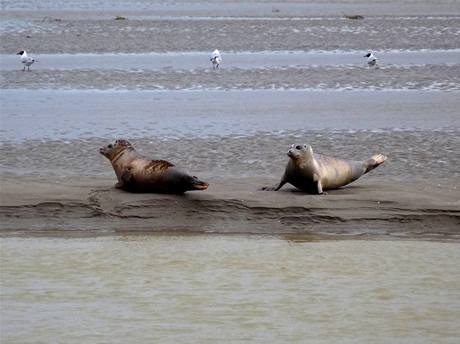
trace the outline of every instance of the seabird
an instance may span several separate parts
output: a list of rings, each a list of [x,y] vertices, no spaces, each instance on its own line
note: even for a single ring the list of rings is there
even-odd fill
[[[35,60],[27,55],[26,50],[25,52],[24,50],[19,52],[15,55],[20,55],[21,62],[22,62],[24,66],[23,70],[24,72],[27,65],[28,70],[30,70],[30,66],[35,62]]]
[[[367,61],[368,66],[372,67],[375,66],[376,66],[377,62],[377,58],[371,53],[373,52],[370,52],[367,54],[363,56],[368,58]]]
[[[218,69],[221,62],[222,62],[222,58],[218,49],[215,49],[212,54],[210,60],[212,63],[214,69]]]

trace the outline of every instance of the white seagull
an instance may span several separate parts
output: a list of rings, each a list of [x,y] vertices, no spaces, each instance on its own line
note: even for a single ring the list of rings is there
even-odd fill
[[[367,61],[368,66],[372,67],[375,66],[376,66],[377,62],[378,59],[374,56],[372,52],[370,52],[367,54],[363,56],[368,58]]]
[[[15,55],[20,55],[21,62],[22,62],[24,66],[23,70],[24,72],[27,65],[28,70],[30,70],[30,66],[35,62],[36,62],[35,60],[27,55],[26,50],[25,52],[24,50],[19,52]]]
[[[222,58],[218,49],[215,49],[212,54],[210,60],[212,63],[214,69],[218,69],[221,62],[222,62]]]

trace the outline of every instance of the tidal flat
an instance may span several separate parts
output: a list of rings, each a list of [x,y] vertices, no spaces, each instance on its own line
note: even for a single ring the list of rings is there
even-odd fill
[[[0,14],[0,151],[1,341],[12,343],[61,342],[263,343],[296,342],[329,343],[456,343],[458,339],[460,277],[458,273],[460,226],[460,85],[460,5],[452,0],[407,2],[383,1],[223,1],[218,4],[207,1],[58,1],[4,0]],[[113,188],[116,181],[111,165],[97,150],[118,138],[128,138],[142,154],[155,159],[166,159],[210,184],[209,190],[181,195],[130,194]],[[292,143],[309,143],[316,152],[357,161],[381,152],[389,157],[383,165],[349,186],[319,196],[306,194],[286,185],[279,193],[259,190],[278,182],[285,168],[287,150]],[[37,61],[24,73],[16,52],[24,49]],[[224,59],[220,70],[212,70],[208,55],[218,47]],[[378,68],[369,68],[363,56],[371,49],[379,59]],[[352,20],[345,16],[360,14],[364,19]]]

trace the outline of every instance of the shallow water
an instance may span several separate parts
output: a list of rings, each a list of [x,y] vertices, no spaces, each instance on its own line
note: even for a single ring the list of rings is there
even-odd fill
[[[273,91],[267,90],[245,91],[172,91],[101,92],[72,90],[5,90],[1,93],[2,115],[1,141],[6,142],[20,142],[26,140],[69,140],[76,139],[126,137],[132,138],[153,137],[171,138],[222,137],[233,135],[253,135],[259,133],[283,133],[287,131],[322,130],[344,131],[369,130],[378,134],[384,131],[439,130],[453,131],[460,129],[460,118],[458,114],[458,93],[406,91],[396,92],[355,91],[343,92],[333,90],[303,91]]]
[[[225,341],[274,343],[303,341],[308,338],[315,343],[442,343],[455,343],[460,334],[457,324],[460,320],[460,277],[458,266],[460,256],[458,244],[426,242],[345,241],[314,241],[308,237],[285,238],[213,236],[145,236],[141,235],[75,239],[49,238],[18,239],[14,238],[1,239],[2,249],[2,341],[11,343],[52,342],[80,343],[85,342],[112,342],[213,343]]]
[[[172,52],[170,53],[117,54],[34,54],[34,58],[38,61],[32,68],[37,69],[65,70],[92,69],[132,70],[158,70],[166,68],[175,68],[181,70],[190,70],[210,67],[209,52]],[[353,51],[343,52],[339,51],[307,52],[300,51],[254,52],[221,52],[223,59],[221,68],[257,69],[264,68],[315,68],[321,66],[336,66],[362,68],[366,66],[366,58],[363,58],[363,51]],[[460,49],[446,50],[393,51],[376,53],[382,61],[381,68],[433,65],[458,65],[460,60]],[[0,54],[0,70],[14,70],[23,69],[17,55]]]
[[[380,151],[390,157],[389,162],[368,176],[380,180],[428,181],[432,184],[446,183],[452,185],[458,184],[460,160],[456,150],[460,143],[460,118],[457,114],[458,96],[457,92],[383,91],[263,91],[141,91],[133,92],[115,91],[4,90],[0,96],[2,112],[0,172],[3,176],[27,178],[43,181],[67,181],[79,176],[97,176],[111,180],[113,173],[107,162],[98,152],[98,148],[120,137],[129,138],[141,153],[152,158],[167,159],[186,169],[212,178],[269,176],[278,179],[285,165],[287,148],[294,143],[310,143],[316,152],[358,161]]]

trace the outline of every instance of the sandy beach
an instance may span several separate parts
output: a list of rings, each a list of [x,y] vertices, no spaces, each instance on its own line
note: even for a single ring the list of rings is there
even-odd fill
[[[444,241],[459,240],[458,226],[460,214],[457,189],[417,184],[413,185],[388,183],[376,185],[371,182],[364,182],[343,190],[336,190],[323,197],[307,195],[289,187],[277,193],[257,190],[257,183],[263,182],[267,185],[274,181],[255,178],[220,181],[211,180],[213,186],[207,193],[191,192],[183,196],[139,194],[129,194],[115,189],[102,180],[82,185],[58,186],[40,183],[21,184],[13,182],[4,187],[3,194],[8,201],[2,203],[2,236],[83,236],[146,233],[187,233],[228,234],[308,235],[319,238],[380,239],[411,239]]]

